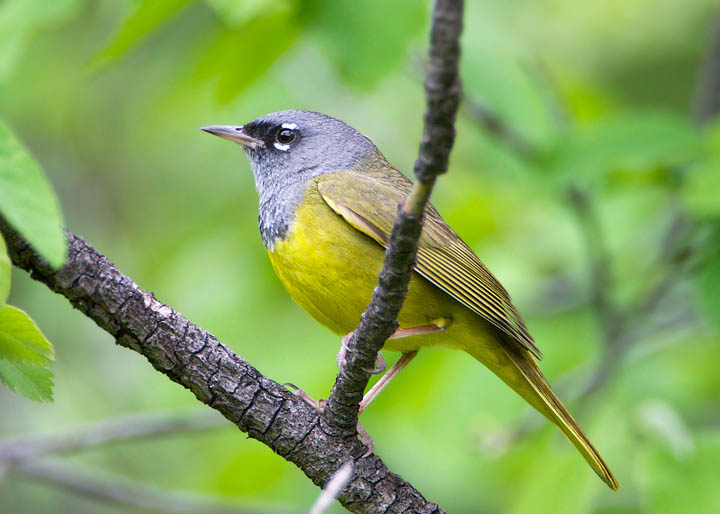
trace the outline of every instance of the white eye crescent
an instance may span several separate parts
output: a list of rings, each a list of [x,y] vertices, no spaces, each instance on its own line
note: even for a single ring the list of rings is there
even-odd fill
[[[275,135],[275,141],[273,145],[276,149],[285,152],[289,151],[291,144],[295,141],[297,134],[297,125],[293,123],[283,123],[277,131]]]

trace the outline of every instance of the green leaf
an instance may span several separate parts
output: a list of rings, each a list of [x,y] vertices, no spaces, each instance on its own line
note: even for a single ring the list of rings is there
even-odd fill
[[[261,16],[266,16],[283,11],[289,12],[293,10],[297,4],[297,0],[246,0],[239,2],[236,0],[204,0],[208,4],[229,27],[239,28],[245,25],[255,18]]]
[[[692,213],[699,218],[709,218],[720,217],[720,200],[717,195],[720,190],[720,159],[716,159],[706,162],[700,163],[688,170],[682,188],[682,196],[685,204]]]
[[[32,319],[23,311],[13,306],[5,305],[0,312],[0,358],[10,362],[32,364],[40,366],[49,366],[53,359],[54,353],[52,345],[45,337]]]
[[[52,401],[52,373],[49,368],[54,356],[53,348],[34,322],[26,313],[16,307],[5,305],[0,311],[0,379],[10,390],[18,392],[35,401]]]
[[[38,165],[13,135],[8,126],[0,121],[0,212],[6,219],[30,244],[40,254],[56,269],[63,265],[66,255],[66,243],[61,216],[56,196]]]
[[[707,314],[707,319],[714,323],[720,330],[720,294],[717,293],[720,291],[720,241],[712,241],[705,250],[707,254],[702,267],[698,272],[695,278],[695,282],[702,305]]]
[[[32,400],[37,401],[50,402],[53,398],[52,394],[53,376],[52,372],[47,368],[30,364],[20,363],[13,363],[0,358],[0,381],[6,385],[10,390],[20,393]]]
[[[2,236],[0,236],[0,309],[2,309],[6,302],[10,291],[11,275],[11,262],[6,250],[5,242]]]
[[[427,3],[414,0],[366,0],[361,3],[353,0],[323,0],[318,3],[316,17],[313,26],[314,34],[341,77],[350,85],[357,88],[370,89],[376,86],[378,82],[395,69],[408,55],[407,49],[412,38],[423,33],[427,19]]]
[[[168,21],[190,3],[193,0],[141,0],[135,10],[128,18],[105,47],[93,59],[91,66],[102,66],[119,57],[123,56],[141,40],[151,32]]]
[[[218,75],[220,76],[217,86],[217,98],[220,103],[228,103],[259,78],[296,39],[299,31],[297,21],[291,11],[281,11],[275,14],[254,19],[241,28],[233,30],[228,29],[221,31],[204,54],[204,58],[199,64],[194,75],[198,78],[207,78]],[[274,35],[268,38],[267,34]]]
[[[687,119],[660,113],[631,113],[623,116],[611,117],[599,120],[587,127],[580,128],[561,138],[548,164],[549,170],[561,177],[595,176],[618,170],[643,173],[652,172],[659,168],[682,164],[697,157],[701,150],[701,141],[695,129]]]

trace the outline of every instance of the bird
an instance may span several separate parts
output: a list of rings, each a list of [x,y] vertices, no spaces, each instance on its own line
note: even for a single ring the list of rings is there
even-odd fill
[[[239,144],[249,160],[259,198],[258,221],[260,234],[275,273],[293,299],[317,321],[345,339],[355,329],[375,287],[398,207],[411,190],[412,183],[401,171],[391,165],[370,139],[344,122],[324,114],[303,110],[286,110],[265,115],[241,126],[223,125],[205,126],[201,130]],[[489,369],[520,396],[561,430],[602,480],[615,491],[619,486],[609,467],[553,391],[537,364],[542,355],[505,288],[445,221],[430,202],[425,208],[423,227],[405,301],[398,317],[399,328],[384,345],[385,350],[402,352],[402,356],[366,396],[378,393],[422,348],[436,346],[465,351]]]

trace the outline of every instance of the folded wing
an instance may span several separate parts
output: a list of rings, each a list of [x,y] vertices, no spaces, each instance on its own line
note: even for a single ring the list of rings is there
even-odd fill
[[[520,316],[512,304],[508,293],[472,251],[445,222],[431,204],[426,207],[423,231],[420,239],[415,271],[463,305],[489,322],[539,358],[541,354]],[[397,212],[397,206],[407,195],[412,187],[410,181],[396,169],[390,174],[384,173],[345,171],[320,176],[316,179],[319,193],[328,205],[352,226],[386,247]]]

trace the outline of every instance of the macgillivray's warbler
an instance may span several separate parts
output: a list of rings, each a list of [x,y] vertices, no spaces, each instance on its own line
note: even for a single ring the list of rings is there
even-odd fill
[[[399,203],[410,193],[411,181],[389,163],[371,140],[340,120],[316,112],[291,110],[269,114],[242,126],[205,126],[204,131],[241,144],[250,161],[259,197],[259,228],[274,270],[294,300],[320,323],[339,335],[350,333],[357,325],[376,284]],[[619,486],[607,465],[550,387],[536,363],[540,353],[505,289],[457,234],[445,222],[432,205],[428,204],[409,291],[398,318],[400,328],[385,344],[384,349],[403,352],[403,356],[369,393],[378,392],[422,347],[434,345],[463,350],[481,362],[561,430],[601,478],[614,490]]]

